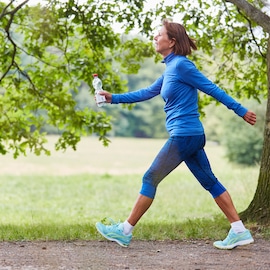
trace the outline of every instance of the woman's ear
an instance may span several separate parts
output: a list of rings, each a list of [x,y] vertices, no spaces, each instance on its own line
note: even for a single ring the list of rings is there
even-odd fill
[[[170,46],[168,47],[173,48],[175,46],[175,42],[176,42],[175,38],[172,38],[170,41]]]

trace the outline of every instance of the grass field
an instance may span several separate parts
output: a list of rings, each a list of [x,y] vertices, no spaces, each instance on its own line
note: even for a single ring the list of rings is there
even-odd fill
[[[31,154],[26,157],[20,157],[15,160],[9,155],[0,157],[1,167],[0,173],[1,177],[0,184],[1,188],[0,207],[1,222],[0,231],[0,238],[5,240],[32,239],[95,239],[99,237],[94,228],[95,222],[107,217],[123,220],[127,217],[141,186],[141,177],[166,140],[117,138],[111,138],[112,142],[109,147],[104,148],[97,138],[83,138],[78,147],[77,151],[69,150],[64,153],[52,151],[52,155],[37,157]],[[228,226],[226,221],[220,214],[219,210],[208,193],[204,191],[184,165],[180,166],[160,184],[155,202],[139,224],[135,237],[148,239],[154,237],[174,239],[181,236],[179,226],[183,232],[186,225],[185,237],[204,236],[203,229],[208,230],[210,226],[214,226],[213,218],[219,219],[219,230],[225,230]],[[259,167],[239,167],[228,163],[224,155],[224,150],[219,146],[209,143],[206,148],[213,170],[217,176],[230,192],[239,212],[244,210],[252,199],[257,183]],[[53,149],[54,137],[49,137],[48,148]],[[200,224],[202,218],[207,218],[206,225]],[[170,229],[163,230],[164,224],[168,225]]]

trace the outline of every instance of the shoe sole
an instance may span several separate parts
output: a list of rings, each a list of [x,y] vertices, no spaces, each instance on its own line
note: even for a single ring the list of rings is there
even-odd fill
[[[246,245],[251,244],[254,242],[254,239],[246,239],[248,240],[243,240],[231,245],[225,246],[223,246],[215,245],[215,242],[214,245],[215,247],[219,249],[228,250],[230,250],[236,248],[238,246],[242,246]]]
[[[100,234],[104,237],[109,240],[117,243],[121,246],[126,248],[129,246],[124,244],[123,243],[116,239],[110,237],[106,235],[101,231],[99,229],[97,225],[96,224],[96,228]]]

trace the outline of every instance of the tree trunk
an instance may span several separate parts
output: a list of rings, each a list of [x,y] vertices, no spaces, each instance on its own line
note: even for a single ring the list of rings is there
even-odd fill
[[[266,114],[266,118],[264,136],[264,142],[261,160],[261,164],[257,188],[254,197],[252,201],[246,210],[240,214],[241,218],[244,220],[248,220],[257,222],[259,224],[270,224],[270,36],[268,40],[267,61],[267,65],[268,87],[268,97]]]

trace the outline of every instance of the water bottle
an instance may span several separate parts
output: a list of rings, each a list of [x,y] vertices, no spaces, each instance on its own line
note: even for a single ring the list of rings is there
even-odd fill
[[[98,107],[101,107],[105,105],[106,104],[106,100],[105,96],[100,95],[99,92],[103,90],[102,87],[102,82],[100,78],[99,79],[98,74],[93,74],[94,79],[93,80],[92,84],[95,90],[95,96],[96,102]]]

